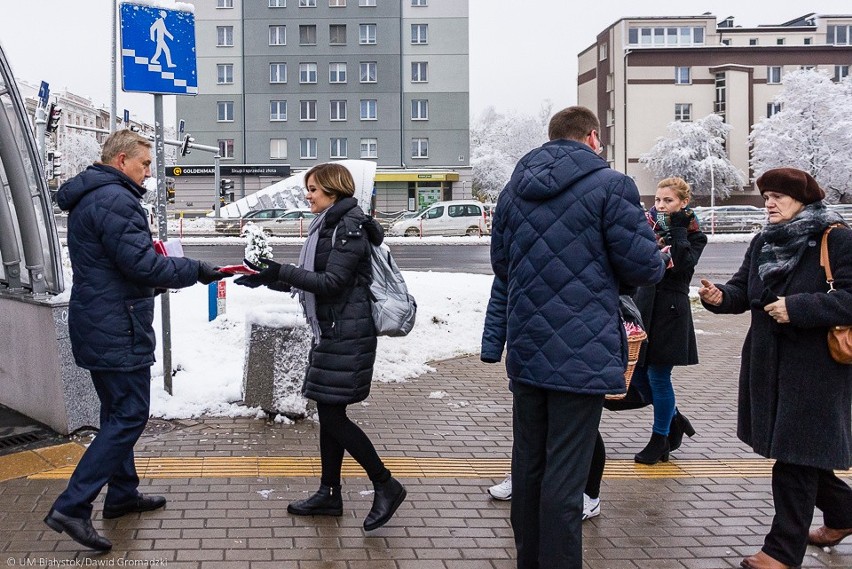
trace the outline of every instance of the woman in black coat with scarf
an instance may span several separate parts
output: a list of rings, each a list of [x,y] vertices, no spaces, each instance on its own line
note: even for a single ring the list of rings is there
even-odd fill
[[[725,285],[715,285],[704,279],[698,293],[707,310],[717,313],[740,313],[751,310],[751,325],[743,347],[739,386],[738,437],[762,456],[776,460],[771,474],[775,516],[761,551],[741,561],[741,567],[752,569],[786,569],[801,565],[808,545],[833,546],[852,533],[852,489],[832,472],[852,466],[852,366],[836,362],[829,353],[826,334],[831,326],[852,324],[852,233],[839,215],[823,206],[824,192],[809,174],[792,168],[769,170],[756,180],[767,207],[769,224],[751,243],[740,270]],[[820,265],[820,245],[826,228],[837,222],[847,227],[833,228],[828,237],[828,248],[835,289],[830,294],[825,272]],[[823,511],[824,525],[809,532],[815,506]]]
[[[295,515],[342,515],[341,468],[345,450],[364,468],[375,489],[373,507],[363,523],[366,531],[377,529],[387,522],[406,497],[406,491],[384,465],[368,437],[346,414],[346,406],[364,400],[369,395],[378,340],[372,316],[369,288],[371,280],[371,243],[378,245],[384,240],[381,226],[361,210],[354,197],[355,185],[350,173],[343,165],[328,163],[313,167],[305,174],[306,196],[313,213],[319,214],[311,223],[306,241],[300,254],[299,265],[282,265],[262,258],[266,267],[257,274],[240,277],[235,283],[253,287],[264,285],[280,291],[298,290],[307,320],[313,332],[313,342],[303,390],[305,396],[316,401],[320,427],[321,483],[319,490],[309,498],[288,504],[288,513]]]
[[[695,432],[688,420],[678,412],[672,380],[673,367],[698,364],[698,354],[689,298],[689,286],[699,259],[707,242],[707,237],[700,229],[694,212],[688,207],[691,197],[690,186],[678,176],[659,181],[655,197],[655,205],[647,214],[657,236],[660,247],[671,255],[672,263],[659,283],[654,286],[640,288],[634,297],[648,335],[648,347],[644,350],[641,374],[646,372],[653,397],[654,419],[651,437],[645,448],[634,456],[637,463],[650,464],[668,460],[669,453],[679,447],[684,433],[691,437]]]

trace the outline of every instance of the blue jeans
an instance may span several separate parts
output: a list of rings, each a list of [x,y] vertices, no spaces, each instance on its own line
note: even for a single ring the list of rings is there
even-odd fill
[[[653,398],[654,417],[653,428],[653,433],[667,436],[669,432],[671,421],[675,413],[676,401],[671,376],[673,366],[657,365],[647,365],[647,373]]]

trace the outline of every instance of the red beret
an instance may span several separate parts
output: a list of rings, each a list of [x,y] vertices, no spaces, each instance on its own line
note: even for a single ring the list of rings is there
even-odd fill
[[[825,194],[816,181],[809,173],[793,168],[776,168],[764,172],[756,181],[758,187],[761,194],[770,191],[787,195],[807,205],[823,199]]]

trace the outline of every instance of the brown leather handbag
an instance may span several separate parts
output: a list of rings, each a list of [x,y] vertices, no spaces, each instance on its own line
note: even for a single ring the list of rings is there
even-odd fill
[[[833,359],[839,363],[844,364],[852,364],[852,326],[832,326],[828,332],[827,338],[829,351]],[[839,224],[835,224],[826,228],[822,238],[820,256],[820,264],[824,269],[826,276],[826,281],[829,286],[829,293],[835,292],[833,275],[831,269],[828,248],[828,234],[836,227],[843,227]]]

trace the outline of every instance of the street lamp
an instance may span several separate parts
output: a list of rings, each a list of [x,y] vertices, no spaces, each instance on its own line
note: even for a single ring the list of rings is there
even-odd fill
[[[715,235],[715,185],[713,167],[712,157],[710,153],[710,146],[708,141],[706,144],[707,157],[710,169],[710,179],[711,183],[710,194],[711,222],[711,235]]]

